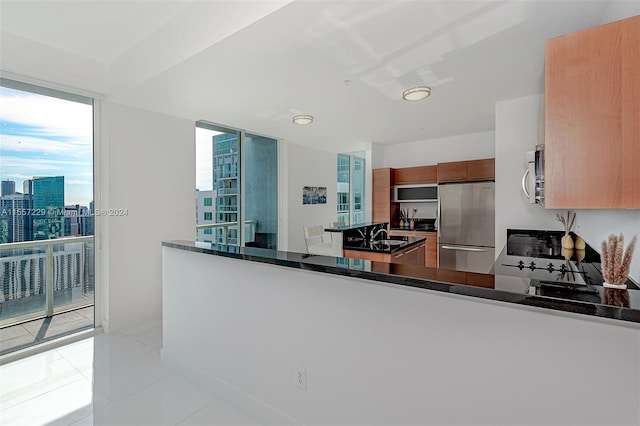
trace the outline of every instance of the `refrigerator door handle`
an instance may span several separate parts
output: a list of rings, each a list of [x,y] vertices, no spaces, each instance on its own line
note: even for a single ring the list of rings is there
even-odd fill
[[[442,245],[440,246],[442,249],[455,250],[465,251],[478,252],[482,252],[487,251],[494,250],[494,248],[480,248],[472,247],[456,246],[452,246]]]

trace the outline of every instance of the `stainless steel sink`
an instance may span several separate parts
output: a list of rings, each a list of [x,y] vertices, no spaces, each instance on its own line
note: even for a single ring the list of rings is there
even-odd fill
[[[374,244],[381,245],[397,246],[402,245],[406,243],[406,241],[402,240],[389,239],[385,239],[383,240],[378,240],[374,241]]]

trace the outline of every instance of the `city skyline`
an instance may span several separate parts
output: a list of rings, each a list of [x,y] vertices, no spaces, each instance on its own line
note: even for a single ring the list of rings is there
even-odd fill
[[[93,110],[92,105],[22,91],[0,86],[0,180],[16,181],[16,192],[22,192],[23,182],[34,177],[65,176],[65,206],[78,204],[88,206],[93,199]]]

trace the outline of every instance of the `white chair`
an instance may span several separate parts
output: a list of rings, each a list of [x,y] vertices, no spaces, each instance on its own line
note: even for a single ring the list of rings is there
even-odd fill
[[[304,227],[304,231],[305,241],[308,253],[313,254],[317,254],[321,255],[332,256],[332,246],[331,242],[325,242],[323,237],[324,233],[324,229],[322,225],[316,225],[312,226]]]
[[[335,237],[338,238],[342,238],[342,234],[341,232],[337,233],[334,232],[330,233],[324,233],[329,235],[325,237],[327,237],[329,241],[333,244],[334,233],[335,235],[336,233]],[[330,222],[329,228],[335,228],[346,225],[344,221],[337,221],[333,222]]]

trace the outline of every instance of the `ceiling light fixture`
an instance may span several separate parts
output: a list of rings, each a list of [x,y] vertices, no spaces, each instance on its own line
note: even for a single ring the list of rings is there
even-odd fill
[[[427,86],[418,86],[405,90],[402,94],[403,99],[409,101],[418,101],[424,99],[429,96],[431,92],[431,88]]]
[[[293,123],[301,125],[305,125],[309,124],[313,122],[313,116],[309,115],[295,115],[297,116],[293,116]]]

